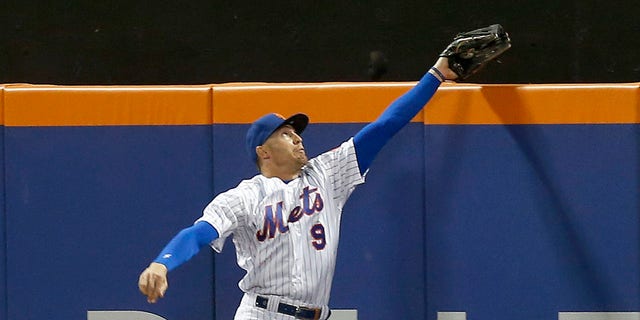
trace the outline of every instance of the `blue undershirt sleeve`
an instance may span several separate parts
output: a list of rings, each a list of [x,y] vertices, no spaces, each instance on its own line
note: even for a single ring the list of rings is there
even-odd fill
[[[380,116],[373,122],[367,125],[354,136],[354,144],[358,162],[360,173],[363,174],[367,171],[375,157],[385,144],[416,115],[422,109],[435,93],[441,83],[442,82],[428,71],[415,86],[390,104]]]
[[[154,261],[155,262],[165,265],[169,271],[174,269],[194,256],[200,251],[200,249],[209,244],[214,240],[219,237],[218,233],[215,228],[205,221],[200,221],[190,227],[183,229],[168,243]]]

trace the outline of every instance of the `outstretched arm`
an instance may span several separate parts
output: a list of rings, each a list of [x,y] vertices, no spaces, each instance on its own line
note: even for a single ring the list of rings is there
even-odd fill
[[[354,143],[361,175],[367,171],[374,158],[386,143],[415,116],[425,105],[435,93],[442,81],[447,80],[453,80],[458,77],[449,67],[447,58],[439,58],[435,64],[422,78],[414,87],[394,101],[375,121],[367,125],[354,136]]]
[[[188,260],[198,253],[200,249],[219,237],[217,231],[207,222],[201,221],[190,227],[184,229],[177,234],[165,247],[154,261],[141,274],[139,278],[139,289],[147,298],[148,302],[155,303],[158,299],[163,297],[165,292],[168,287],[167,273]]]

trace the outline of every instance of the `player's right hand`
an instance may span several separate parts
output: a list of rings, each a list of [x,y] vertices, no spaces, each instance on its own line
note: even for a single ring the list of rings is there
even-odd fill
[[[149,303],[154,303],[158,301],[158,299],[164,297],[164,294],[168,287],[167,274],[167,268],[163,264],[152,262],[141,274],[139,278],[139,283],[138,283],[140,291],[146,296]]]

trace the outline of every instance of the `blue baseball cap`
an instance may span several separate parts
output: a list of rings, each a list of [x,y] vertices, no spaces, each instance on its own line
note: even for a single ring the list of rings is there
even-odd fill
[[[304,130],[308,124],[309,120],[307,115],[301,113],[295,114],[287,118],[275,113],[270,113],[260,118],[254,122],[248,130],[246,136],[246,151],[255,164],[257,161],[256,147],[263,145],[265,141],[269,138],[271,134],[284,125],[291,125],[299,136]]]

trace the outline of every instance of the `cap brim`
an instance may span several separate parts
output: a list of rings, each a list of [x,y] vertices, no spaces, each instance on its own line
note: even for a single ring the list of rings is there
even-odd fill
[[[285,120],[283,122],[278,128],[282,127],[283,126],[288,125],[292,126],[297,134],[301,134],[305,129],[309,123],[309,119],[307,115],[305,114],[299,113],[291,116]]]

